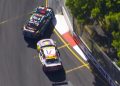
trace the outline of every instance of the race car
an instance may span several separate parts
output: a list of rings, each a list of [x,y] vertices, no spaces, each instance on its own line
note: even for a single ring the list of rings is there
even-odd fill
[[[37,51],[39,52],[39,56],[40,60],[43,65],[43,69],[47,71],[50,71],[59,70],[63,68],[62,66],[62,62],[60,56],[60,54],[56,46],[55,42],[51,39],[43,39],[37,42]]]
[[[41,6],[37,7],[33,12],[35,13],[38,13],[38,14],[45,14],[45,13],[49,13],[49,15],[51,15],[52,18],[54,18],[56,16],[54,15],[53,9],[49,7],[41,7]],[[48,15],[48,14],[47,15]]]
[[[37,7],[33,12],[31,16],[30,17],[30,18],[27,23],[23,26],[23,31],[24,37],[33,38],[37,38],[39,36],[43,36],[44,32],[46,31],[48,26],[49,26],[51,22],[54,17],[54,13],[52,9],[51,8],[41,7]]]

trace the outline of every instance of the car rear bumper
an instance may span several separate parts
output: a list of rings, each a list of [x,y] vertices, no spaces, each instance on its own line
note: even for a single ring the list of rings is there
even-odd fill
[[[44,66],[44,69],[47,71],[55,71],[63,69],[63,66],[61,65],[57,65],[59,66],[48,67]]]

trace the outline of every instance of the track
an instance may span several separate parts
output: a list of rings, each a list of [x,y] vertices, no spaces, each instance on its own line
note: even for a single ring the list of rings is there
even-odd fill
[[[37,53],[34,45],[28,45],[28,44],[25,40],[22,34],[22,30],[21,29],[24,24],[30,13],[35,7],[39,5],[43,5],[44,2],[42,0],[36,1],[38,0],[0,0],[0,86],[59,86],[107,86],[105,82],[104,82],[93,74],[90,71],[86,66],[77,60],[75,56],[76,55],[77,55],[72,49],[72,52],[70,51],[60,38],[58,33],[55,31],[51,30],[49,34],[46,31],[46,37],[50,37],[55,40],[56,40],[58,48],[59,48],[63,62],[64,70],[52,73],[46,73],[42,70],[42,66],[37,55],[39,53]],[[58,8],[59,9],[54,12],[59,13],[60,8]],[[55,2],[49,2],[53,4],[53,6]],[[74,53],[75,55],[72,54]]]

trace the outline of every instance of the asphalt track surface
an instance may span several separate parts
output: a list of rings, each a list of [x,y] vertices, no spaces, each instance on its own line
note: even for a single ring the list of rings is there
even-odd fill
[[[99,76],[98,78],[96,74],[91,73],[91,72],[85,65],[86,63],[84,64],[77,60],[75,56],[76,55],[78,55],[72,51],[72,52],[66,47],[67,43],[66,44],[66,45],[62,42],[58,35],[58,33],[49,27],[49,32],[48,30],[45,34],[45,38],[49,38],[50,37],[55,40],[60,51],[60,52],[63,62],[64,69],[60,71],[54,72],[47,72],[47,73],[42,70],[42,66],[39,60],[38,55],[35,48],[35,44],[25,40],[22,34],[22,30],[21,29],[24,24],[28,18],[30,13],[35,7],[39,5],[43,5],[40,0],[0,0],[0,86],[107,86],[106,82],[104,82]],[[60,12],[56,8],[56,13]],[[74,53],[75,55],[72,54]]]

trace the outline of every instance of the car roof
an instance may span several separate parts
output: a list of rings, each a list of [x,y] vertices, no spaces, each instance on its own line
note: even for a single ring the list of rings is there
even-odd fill
[[[40,40],[37,44],[38,45],[41,47],[48,46],[55,46],[55,44],[53,40],[51,39],[44,39]]]
[[[50,47],[46,47],[42,48],[44,54],[47,60],[48,59],[56,59],[57,58],[56,53],[55,47],[51,46]]]
[[[35,13],[30,17],[29,23],[33,24],[37,26],[38,26],[41,21],[41,20],[43,16],[39,14]]]

